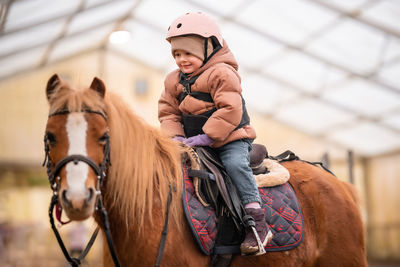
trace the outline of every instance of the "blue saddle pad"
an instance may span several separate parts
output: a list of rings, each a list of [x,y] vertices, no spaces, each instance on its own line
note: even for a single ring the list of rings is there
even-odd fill
[[[259,188],[260,196],[262,200],[262,207],[266,214],[266,221],[274,235],[273,239],[265,247],[266,251],[280,251],[293,249],[301,243],[304,233],[304,224],[300,207],[296,196],[289,182],[281,185],[273,187]],[[217,234],[217,220],[215,212],[211,206],[205,207],[200,203],[195,193],[192,179],[188,177],[186,169],[184,167],[184,188],[182,198],[185,214],[194,236],[197,243],[204,254],[208,255],[212,254]]]

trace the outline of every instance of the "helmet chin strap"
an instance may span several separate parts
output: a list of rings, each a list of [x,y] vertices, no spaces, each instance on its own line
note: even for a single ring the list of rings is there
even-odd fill
[[[208,50],[207,52],[208,48],[208,38],[205,38],[204,43],[204,55],[203,66],[206,62],[208,57]]]
[[[215,54],[222,48],[221,44],[218,43],[220,42],[215,42],[215,40],[213,40],[213,37],[207,37],[209,38],[204,38],[204,58],[202,66],[204,66],[214,54]],[[208,41],[210,40],[212,44],[213,50],[208,57]]]

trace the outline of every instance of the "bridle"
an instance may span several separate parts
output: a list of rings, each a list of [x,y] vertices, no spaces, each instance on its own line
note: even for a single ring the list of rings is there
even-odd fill
[[[49,209],[49,216],[52,229],[56,237],[60,247],[67,261],[74,267],[78,267],[87,254],[94,243],[98,233],[99,227],[96,228],[86,246],[86,247],[78,258],[71,257],[68,252],[56,227],[54,222],[53,211],[55,205],[59,205],[58,191],[59,187],[59,177],[58,175],[61,170],[67,163],[72,162],[76,164],[80,161],[89,165],[93,170],[97,177],[96,192],[97,198],[96,207],[96,211],[100,212],[101,218],[109,249],[115,266],[119,267],[121,266],[117,256],[111,234],[110,226],[107,212],[104,207],[102,199],[101,188],[107,173],[107,167],[111,165],[110,156],[110,141],[108,135],[104,148],[104,157],[103,161],[100,165],[96,164],[93,160],[88,157],[82,155],[76,154],[65,157],[55,164],[53,171],[51,166],[53,165],[49,156],[50,150],[48,143],[47,134],[44,138],[45,150],[45,158],[42,165],[47,167],[47,173],[50,185],[53,192]],[[162,232],[155,266],[159,267],[162,259],[166,243],[169,221],[170,207],[172,200],[172,192],[176,192],[175,186],[170,184],[167,202],[167,208],[166,215]],[[94,111],[86,108],[80,111],[82,112],[93,113],[101,115],[107,123],[107,118],[106,114],[100,111]],[[70,110],[64,109],[51,114],[47,117],[69,114]]]
[[[53,214],[54,207],[59,205],[59,198],[58,194],[59,184],[59,178],[58,174],[65,165],[70,162],[74,162],[74,164],[78,164],[78,162],[83,162],[90,166],[97,176],[96,191],[97,198],[96,203],[96,211],[100,213],[102,222],[108,245],[115,266],[119,267],[120,265],[113,242],[107,212],[103,204],[101,189],[103,183],[106,176],[108,166],[111,165],[110,156],[110,141],[108,136],[107,136],[104,148],[104,157],[103,162],[99,165],[87,156],[77,154],[71,155],[65,157],[55,164],[54,169],[51,168],[53,164],[49,156],[50,150],[47,133],[44,138],[45,150],[45,158],[42,166],[47,166],[47,173],[50,185],[53,191],[53,195],[51,199],[49,210],[49,214],[51,226],[64,255],[67,261],[74,267],[79,266],[91,248],[97,236],[99,230],[98,226],[91,237],[84,250],[78,258],[74,258],[70,256],[55,225]],[[95,111],[88,109],[83,109],[81,112],[93,113],[101,115],[107,123],[107,118],[106,114],[100,111]],[[49,117],[68,114],[71,112],[65,108],[49,115]]]

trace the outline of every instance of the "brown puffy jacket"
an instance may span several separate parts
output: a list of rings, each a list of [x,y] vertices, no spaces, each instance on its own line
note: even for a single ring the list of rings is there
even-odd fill
[[[183,85],[179,83],[179,69],[175,70],[168,74],[164,82],[165,89],[160,98],[158,104],[158,115],[162,130],[166,131],[170,136],[174,136],[178,135],[185,136],[181,121],[181,114],[184,113],[198,115],[203,113],[216,107],[217,109],[211,116],[204,125],[202,129],[208,136],[215,140],[211,147],[218,147],[235,140],[246,138],[255,139],[256,135],[255,130],[250,124],[235,130],[242,118],[242,105],[240,77],[237,71],[238,67],[236,60],[225,42],[223,48],[218,51],[207,63],[189,77],[200,75],[191,87],[191,91],[198,91],[210,94],[213,99],[214,103],[205,102],[188,95],[179,105],[178,96],[183,90]]]

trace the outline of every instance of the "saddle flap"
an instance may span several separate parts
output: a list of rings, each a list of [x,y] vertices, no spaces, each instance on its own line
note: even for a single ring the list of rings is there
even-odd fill
[[[227,174],[224,167],[220,161],[218,155],[210,148],[203,147],[199,147],[195,149],[199,157],[200,161],[204,168],[211,172],[214,175],[219,195],[223,200],[226,205],[232,216],[238,220],[241,220],[243,211],[238,194],[236,188],[231,181],[229,176]]]

